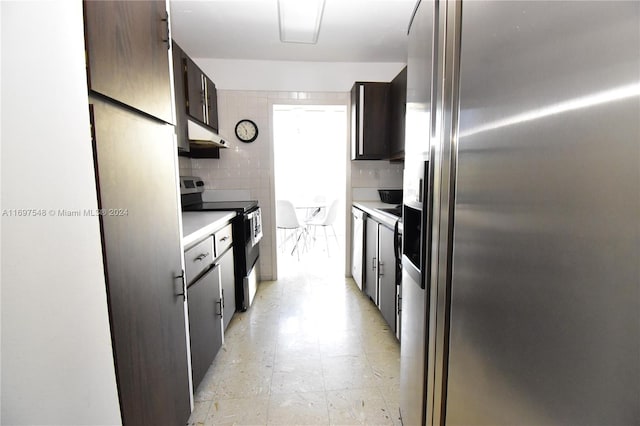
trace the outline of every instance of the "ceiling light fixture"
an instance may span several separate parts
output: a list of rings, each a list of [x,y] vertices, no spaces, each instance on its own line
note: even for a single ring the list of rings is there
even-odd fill
[[[325,0],[278,0],[280,40],[285,43],[300,43],[313,44],[317,43],[324,7]]]

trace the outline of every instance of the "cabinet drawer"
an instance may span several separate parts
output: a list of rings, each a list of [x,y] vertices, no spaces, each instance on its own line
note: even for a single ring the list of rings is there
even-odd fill
[[[213,262],[214,256],[213,237],[210,236],[185,252],[185,268],[187,284],[189,284],[203,271]]]
[[[232,226],[233,225],[229,224],[214,234],[215,244],[215,248],[216,256],[221,255],[227,248],[231,246],[232,242]]]

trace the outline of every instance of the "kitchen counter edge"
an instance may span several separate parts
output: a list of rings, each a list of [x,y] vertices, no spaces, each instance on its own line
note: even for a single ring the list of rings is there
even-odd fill
[[[380,210],[380,209],[384,209],[393,208],[396,204],[389,204],[378,201],[355,201],[351,204],[355,207],[365,212],[375,220],[380,223],[392,229],[394,228],[396,222],[399,218],[393,215]]]
[[[182,241],[185,250],[197,242],[219,230],[232,220],[238,214],[234,211],[184,211],[182,214],[182,224],[183,236]]]

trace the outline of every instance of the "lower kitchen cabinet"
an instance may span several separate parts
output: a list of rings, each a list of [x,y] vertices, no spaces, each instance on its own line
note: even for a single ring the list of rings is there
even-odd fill
[[[364,270],[362,274],[364,281],[362,290],[375,304],[379,309],[383,317],[391,329],[399,336],[398,305],[401,289],[396,276],[396,239],[394,230],[387,224],[380,223],[369,212],[365,213],[354,207],[352,210],[354,222],[354,229],[352,245],[364,245],[364,254],[361,258],[352,257],[352,271]],[[364,216],[364,232],[360,231],[356,232],[355,218]],[[364,244],[361,238],[364,233]],[[360,266],[355,264],[360,261]]]
[[[208,369],[223,343],[222,300],[222,293],[220,271],[220,266],[216,265],[188,288],[187,292],[190,341],[193,385],[195,390],[203,379]]]
[[[226,330],[236,310],[234,262],[233,248],[231,246],[222,256],[219,260],[219,265],[222,283],[223,311],[223,320],[224,330]]]
[[[379,224],[368,216],[367,215],[365,222],[365,257],[364,266],[365,270],[364,275],[365,279],[364,288],[365,294],[378,306],[378,228]]]
[[[396,313],[397,309],[396,305],[397,299],[396,289],[394,239],[394,231],[379,223],[378,228],[378,306],[384,318],[392,330],[396,330]]]

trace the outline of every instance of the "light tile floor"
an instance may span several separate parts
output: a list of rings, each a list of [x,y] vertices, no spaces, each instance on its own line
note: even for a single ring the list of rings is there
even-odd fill
[[[360,291],[353,280],[344,278],[343,262],[331,260],[323,251],[317,249],[303,254],[300,259],[279,252],[279,280],[260,283],[253,306],[246,313],[236,313],[226,332],[224,344],[195,394],[195,409],[188,422],[191,425],[399,425],[399,344],[378,310]]]

